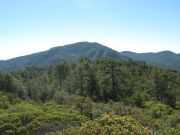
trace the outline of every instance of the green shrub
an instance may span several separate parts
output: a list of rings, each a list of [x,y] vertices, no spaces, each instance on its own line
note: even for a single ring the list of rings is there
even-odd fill
[[[177,101],[176,104],[176,109],[180,110],[180,101]]]
[[[78,131],[78,135],[114,135],[127,135],[131,134],[138,135],[142,134],[145,135],[152,135],[152,132],[146,128],[144,127],[138,122],[134,119],[130,117],[126,116],[111,115],[111,114],[109,115],[103,115],[103,116],[99,118],[94,121],[88,122],[81,127],[80,128]]]
[[[7,109],[9,107],[10,103],[8,97],[0,92],[0,109]]]
[[[0,133],[2,134],[13,135],[39,133],[43,132],[42,131],[46,133],[50,129],[58,126],[63,129],[68,127],[71,126],[78,126],[82,125],[80,124],[89,120],[88,118],[82,115],[78,115],[77,113],[73,113],[73,109],[67,106],[62,106],[55,103],[48,103],[40,105],[32,103],[21,102],[20,104],[16,104],[12,106],[11,106],[7,109],[2,111],[2,113],[0,113]],[[66,111],[63,111],[64,108],[66,108]],[[50,109],[54,107],[54,109]]]
[[[167,105],[163,104],[159,102],[151,101],[147,102],[145,102],[144,108],[148,110],[152,116],[152,117],[157,118],[159,118],[163,115],[170,115],[172,113],[173,109]]]
[[[47,134],[49,135],[78,135],[78,129],[76,128],[69,128],[67,129],[66,129],[60,132],[55,132]]]
[[[135,92],[131,97],[131,104],[136,106],[139,107],[143,107],[146,100],[147,101],[149,97],[149,95],[147,93],[139,91]]]

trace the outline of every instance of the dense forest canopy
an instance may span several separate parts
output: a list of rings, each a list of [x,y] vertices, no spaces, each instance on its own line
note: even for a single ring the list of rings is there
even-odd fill
[[[127,61],[109,58],[103,58],[96,60],[91,60],[87,58],[81,58],[78,62],[74,63],[67,62],[65,61],[55,66],[49,67],[29,67],[13,72],[0,72],[0,133],[5,135],[24,134],[48,134],[71,134],[88,135],[92,134],[89,130],[89,125],[96,133],[95,134],[108,134],[108,132],[116,134],[128,134],[130,133],[139,135],[144,133],[149,134],[179,134],[180,123],[179,111],[180,107],[180,74],[179,72],[147,65],[145,62]],[[123,124],[124,128],[120,129],[121,125],[108,125],[108,121],[120,121],[120,124]],[[127,119],[128,123],[121,123],[122,119]],[[106,125],[101,122],[107,123],[107,127],[110,131],[105,131]],[[90,125],[98,125],[98,127],[92,126]]]

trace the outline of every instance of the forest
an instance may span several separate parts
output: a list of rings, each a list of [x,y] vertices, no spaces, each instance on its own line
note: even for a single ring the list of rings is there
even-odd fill
[[[143,62],[139,62],[131,60],[127,61],[119,59],[105,58],[101,58],[97,60],[91,60],[87,58],[82,58],[77,62],[73,63],[64,61],[54,66],[46,67],[38,66],[28,67],[11,72],[0,72],[0,134],[3,135],[180,135],[180,72],[174,70],[170,70],[150,65]]]

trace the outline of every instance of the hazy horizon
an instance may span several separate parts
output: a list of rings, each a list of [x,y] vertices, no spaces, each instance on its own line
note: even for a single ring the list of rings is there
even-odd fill
[[[113,1],[104,0],[37,0],[26,1],[22,0],[9,0],[0,2],[0,16],[1,20],[0,25],[0,60],[3,60],[34,53],[47,50],[53,47],[69,44],[82,41],[97,42],[109,47],[117,51],[131,51],[139,53],[152,52],[158,52],[168,50],[172,51],[176,53],[180,53],[180,7],[179,9],[180,1],[176,0],[127,0],[129,1],[121,0],[111,0]]]

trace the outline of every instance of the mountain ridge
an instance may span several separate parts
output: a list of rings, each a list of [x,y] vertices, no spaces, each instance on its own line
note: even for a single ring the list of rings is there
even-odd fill
[[[163,67],[174,70],[180,70],[180,55],[179,53],[175,53],[171,51],[167,50],[165,51],[163,51],[155,53],[149,52],[151,53],[138,53],[127,51],[120,52],[120,54],[125,56],[131,59],[139,61],[146,61],[147,63]]]
[[[74,62],[78,60],[82,57],[87,57],[93,60],[95,60],[102,57],[109,57],[127,60],[131,59],[137,61],[144,61],[150,64],[163,67],[174,70],[179,70],[180,72],[180,54],[167,50],[155,53],[156,52],[142,53],[137,53],[129,51],[125,51],[119,52],[96,42],[78,42],[76,43],[70,44],[51,48],[48,50],[31,54],[17,57],[6,60],[0,60],[0,70],[11,71],[31,66],[48,66],[57,64],[61,62],[61,61],[65,61]]]
[[[30,66],[42,66],[53,65],[57,64],[62,61],[68,61],[73,62],[78,60],[82,57],[87,57],[93,60],[103,57],[109,57],[116,58],[127,59],[126,56],[122,56],[119,52],[100,44],[96,42],[77,42],[77,43],[65,45],[51,48],[48,50],[40,52],[27,55],[18,57],[3,61],[0,61],[0,69],[3,70],[14,70]]]

